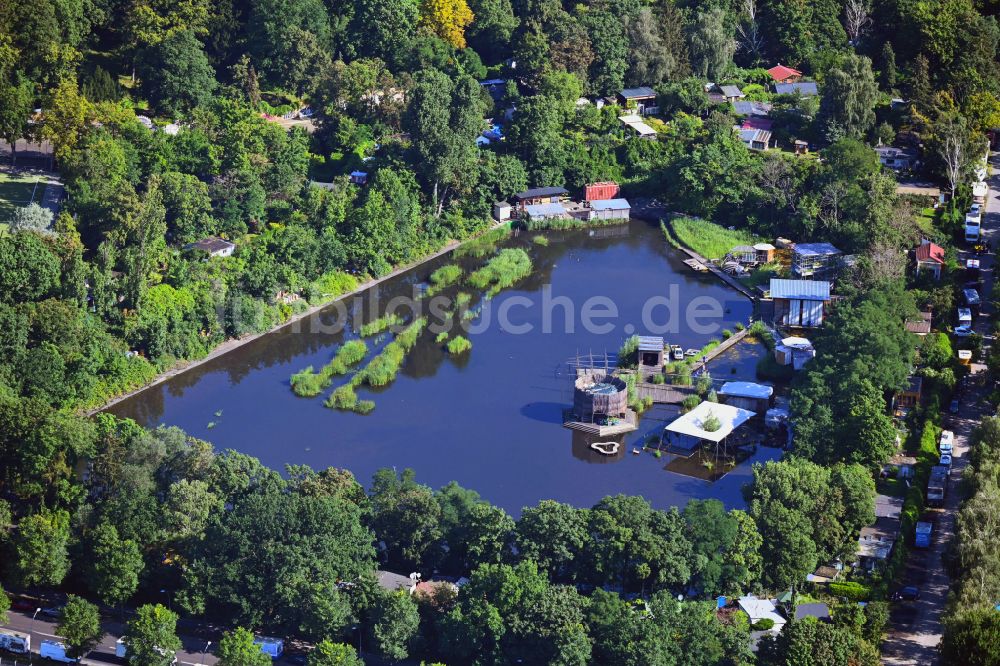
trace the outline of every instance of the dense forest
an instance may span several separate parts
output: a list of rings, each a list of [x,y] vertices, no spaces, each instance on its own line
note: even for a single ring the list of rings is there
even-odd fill
[[[74,651],[93,645],[96,611],[82,597],[116,608],[140,607],[131,627],[133,664],[166,664],[177,616],[162,605],[164,591],[182,613],[233,627],[295,635],[318,644],[309,664],[355,664],[354,638],[390,660],[412,657],[455,664],[877,664],[891,576],[868,582],[874,602],[837,606],[831,625],[795,621],[752,656],[746,619],[715,613],[713,596],[789,589],[819,565],[851,554],[859,529],[873,520],[874,476],[895,450],[897,434],[886,401],[916,366],[935,396],[908,424],[915,447],[934,427],[959,375],[945,336],[918,345],[902,326],[920,307],[933,306],[936,326],[947,325],[957,286],[907,274],[906,253],[924,236],[953,249],[970,196],[967,175],[1000,121],[999,4],[990,0],[721,0],[709,2],[619,0],[35,0],[0,3],[0,139],[44,142],[67,193],[58,216],[35,205],[16,211],[0,238],[0,557],[7,590],[58,588],[74,594],[61,620]],[[755,468],[744,512],[710,501],[661,512],[640,497],[610,496],[588,510],[544,501],[515,519],[457,484],[431,490],[407,473],[380,472],[365,489],[347,470],[265,469],[256,460],[164,428],[148,431],[109,415],[83,415],[182,361],[200,359],[226,339],[260,332],[447,244],[488,230],[492,204],[530,186],[581,186],[615,179],[629,197],[656,197],[676,210],[769,237],[832,242],[858,259],[837,284],[840,301],[816,341],[818,357],[792,387],[797,442],[786,460]],[[963,514],[955,571],[994,577],[977,527],[996,503],[994,423],[983,424],[974,498]],[[902,142],[923,149],[918,176],[938,182],[952,199],[927,221],[914,201],[901,196],[871,147]],[[735,134],[736,109],[707,95],[707,84],[738,85],[747,100],[769,104],[777,149],[752,152]],[[972,664],[996,632],[996,619],[977,611],[953,614],[946,649]],[[376,568],[469,578],[462,591],[414,596],[386,592],[376,585]],[[654,88],[660,113],[646,119],[657,135],[641,139],[619,121],[621,107],[597,103],[637,85]],[[819,96],[776,93],[767,68],[781,62],[818,84]],[[218,652],[228,666],[259,661],[243,629],[228,634]],[[232,256],[209,259],[191,243],[214,235],[236,244]],[[957,594],[977,610],[996,602],[964,578]],[[793,154],[795,139],[810,144],[811,156]],[[503,140],[476,141],[495,124]],[[13,153],[11,165],[29,165],[32,157]]]

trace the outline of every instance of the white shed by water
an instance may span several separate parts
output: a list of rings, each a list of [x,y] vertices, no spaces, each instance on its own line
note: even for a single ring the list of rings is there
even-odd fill
[[[781,340],[775,347],[774,353],[776,362],[782,365],[792,365],[794,370],[801,370],[807,362],[815,357],[816,353],[810,341],[804,337],[792,336]]]

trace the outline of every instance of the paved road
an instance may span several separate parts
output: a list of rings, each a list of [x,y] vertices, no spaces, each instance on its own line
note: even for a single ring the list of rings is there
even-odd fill
[[[32,649],[36,651],[43,640],[62,641],[55,633],[55,622],[39,615],[33,621],[30,614],[11,610],[8,623],[2,627],[22,633],[30,633]],[[105,621],[104,628],[107,634],[101,644],[81,663],[88,664],[126,664],[125,660],[115,657],[115,642],[124,633],[122,623],[114,621]],[[181,636],[183,647],[177,656],[179,666],[211,666],[218,661],[212,653],[202,654],[209,639],[196,636]],[[9,657],[5,657],[0,660],[0,666],[14,665],[15,661]],[[28,663],[27,657],[16,659],[18,666]],[[51,662],[42,662],[36,657],[35,662],[46,663]],[[213,645],[218,644],[215,638]]]
[[[911,549],[904,575],[904,585],[918,585],[921,589],[921,597],[917,602],[897,604],[891,615],[890,632],[882,650],[884,664],[928,666],[939,662],[937,647],[942,635],[941,620],[951,583],[942,563],[942,555],[954,536],[956,514],[962,499],[959,492],[960,479],[968,461],[969,435],[980,419],[989,412],[985,388],[979,385],[985,366],[974,366],[971,386],[960,395],[960,411],[958,416],[946,415],[944,427],[955,432],[954,464],[943,510],[937,510],[932,548],[925,550]],[[1000,152],[991,155],[994,175],[991,180],[983,222],[983,236],[992,247],[1000,226]],[[992,253],[982,257],[984,306],[988,301],[995,277],[995,257]],[[992,320],[989,312],[985,312],[975,323],[977,333],[988,335]]]

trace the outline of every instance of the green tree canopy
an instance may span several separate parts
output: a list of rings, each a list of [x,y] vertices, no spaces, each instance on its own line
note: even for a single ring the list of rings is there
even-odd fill
[[[183,646],[176,634],[177,615],[160,604],[147,604],[138,608],[133,619],[129,621],[124,639],[129,663],[135,666],[168,666],[173,662],[175,653]]]
[[[259,645],[254,644],[254,633],[244,627],[238,627],[233,630],[225,633],[220,640],[217,652],[219,666],[268,666],[271,662],[270,656],[264,653]]]
[[[175,115],[188,111],[207,102],[216,86],[214,72],[205,54],[203,45],[191,30],[180,30],[169,35],[160,42],[141,52],[137,70],[142,83],[141,89],[152,104],[166,114]]]
[[[104,635],[101,625],[101,619],[97,606],[80,597],[70,594],[61,613],[56,629],[56,634],[63,638],[69,648],[68,655],[76,657],[84,657],[99,644]]]

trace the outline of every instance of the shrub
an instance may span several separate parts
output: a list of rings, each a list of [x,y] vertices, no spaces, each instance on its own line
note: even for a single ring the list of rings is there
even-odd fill
[[[310,303],[317,304],[330,301],[341,295],[356,290],[359,284],[355,276],[339,271],[333,271],[324,274],[312,282],[306,290],[307,298]]]
[[[427,322],[426,318],[420,318],[413,322],[397,335],[395,339],[384,347],[381,353],[370,361],[368,365],[355,376],[356,384],[366,383],[374,387],[385,386],[394,380],[405,358],[406,353],[412,348]]]
[[[449,354],[456,355],[462,354],[467,352],[472,348],[472,343],[466,338],[462,336],[457,336],[448,342],[447,347]]]
[[[447,340],[449,333],[446,331],[442,331],[435,337],[435,342],[440,344]]]
[[[468,305],[471,300],[471,295],[466,292],[459,292],[455,298],[455,302],[457,306],[462,307]]]
[[[536,244],[544,247],[549,245],[550,241],[547,237],[541,235],[537,235],[532,238],[532,241]]]
[[[769,351],[773,352],[775,343],[773,336],[763,321],[757,320],[752,323],[749,328],[749,334],[750,336],[759,340],[767,347]]]
[[[353,384],[349,383],[336,388],[330,395],[324,403],[327,407],[345,410],[351,410],[357,405],[358,401]]]
[[[738,331],[742,331],[746,328],[745,327],[741,322],[737,322],[734,326],[735,330]]]
[[[717,432],[722,426],[721,420],[712,412],[710,411],[708,416],[705,419],[702,425],[703,429],[707,432]]]
[[[756,631],[767,631],[771,630],[774,626],[774,621],[768,618],[763,618],[752,624],[751,628]]]
[[[695,388],[699,395],[702,396],[706,395],[712,388],[712,379],[709,373],[705,372],[699,375],[695,383]]]
[[[466,242],[455,250],[453,254],[454,258],[460,258],[466,256],[470,256],[480,258],[495,252],[498,243],[510,234],[510,229],[506,227],[502,227],[486,233],[479,237]]]
[[[396,313],[391,313],[367,323],[361,326],[360,333],[361,337],[369,337],[386,330],[394,326],[398,326],[404,324],[404,319]]]
[[[733,336],[733,331],[729,329],[724,329],[721,334],[722,335],[722,339],[725,340]]]
[[[689,411],[697,406],[701,401],[698,395],[687,395],[682,401],[681,406],[684,411]]]
[[[618,352],[618,366],[622,368],[631,368],[636,367],[638,360],[638,353],[639,337],[636,335],[632,335],[624,341]]]
[[[838,597],[844,597],[851,601],[865,601],[869,598],[871,591],[869,587],[860,583],[847,581],[841,582],[835,581],[828,584],[828,589],[831,594]]]
[[[460,266],[453,264],[448,264],[441,267],[432,272],[429,278],[431,284],[425,295],[430,296],[457,282],[461,277],[463,272]]]
[[[344,343],[338,350],[334,358],[317,373],[312,372],[314,367],[310,366],[297,373],[293,374],[290,381],[293,392],[302,397],[313,397],[318,395],[330,385],[334,376],[346,374],[350,367],[361,361],[368,352],[367,344],[362,340],[351,340]]]
[[[504,288],[508,288],[531,273],[532,267],[531,259],[523,249],[517,248],[509,248],[503,250],[495,257],[490,260],[486,265],[470,274],[467,282],[476,289],[485,289],[488,295],[494,295]]]

